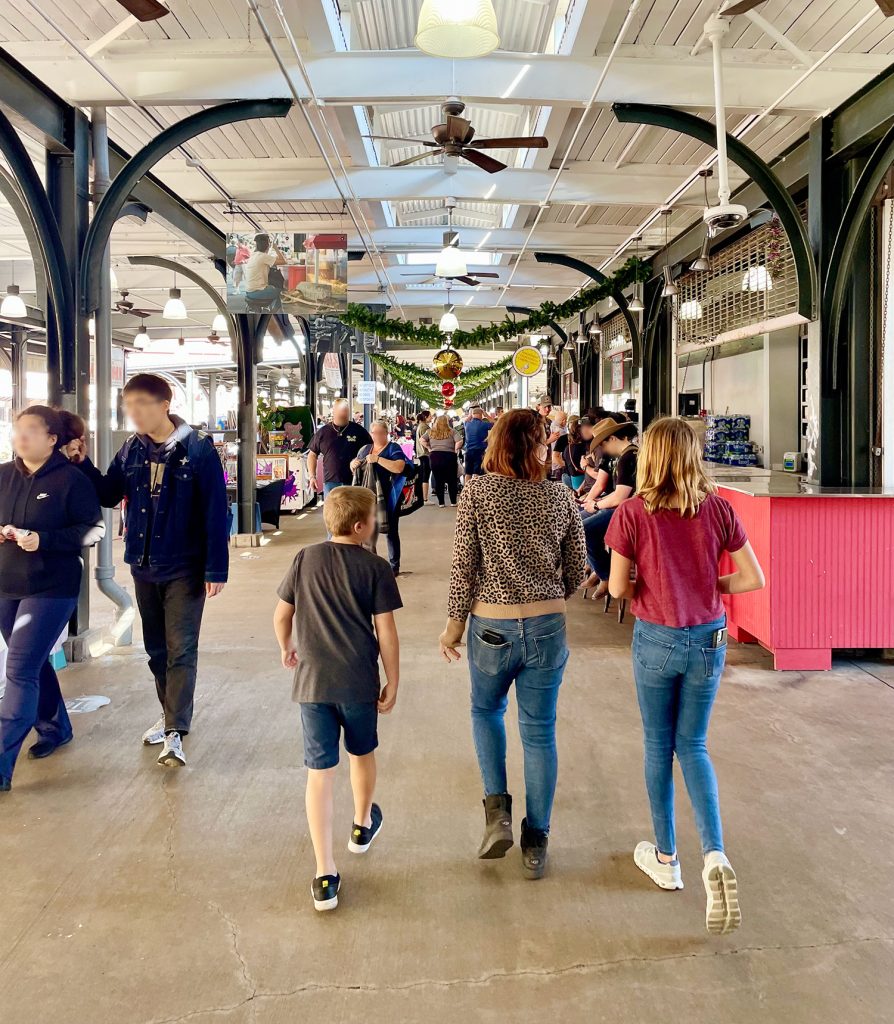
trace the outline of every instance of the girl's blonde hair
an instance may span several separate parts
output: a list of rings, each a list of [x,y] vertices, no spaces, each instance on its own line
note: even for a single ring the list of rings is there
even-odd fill
[[[664,417],[653,422],[643,436],[637,464],[637,492],[650,514],[663,509],[676,510],[685,518],[694,518],[707,495],[715,492],[716,486],[706,475],[699,439],[694,429],[683,419],[676,417]]]
[[[448,438],[452,432],[452,428],[449,420],[445,414],[437,417],[433,426],[430,431],[430,438],[437,440],[442,440]]]

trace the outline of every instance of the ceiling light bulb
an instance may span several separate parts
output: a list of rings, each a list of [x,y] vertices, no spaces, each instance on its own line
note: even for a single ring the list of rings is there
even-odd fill
[[[213,330],[224,334],[228,334],[229,325],[228,324],[227,317],[222,313],[218,313],[214,318],[211,326]]]
[[[181,298],[181,290],[177,288],[171,288],[169,291],[169,298],[166,303],[162,315],[164,319],[177,320],[186,319],[187,313],[185,305]]]
[[[441,251],[436,262],[435,275],[439,277],[452,278],[467,276],[468,271],[465,255],[455,246],[446,246]]]
[[[459,59],[482,57],[494,51],[500,43],[495,12],[491,0],[424,0],[419,14],[415,44],[421,51],[432,56]]]
[[[741,290],[755,292],[772,290],[773,285],[771,276],[765,265],[758,265],[749,268],[743,277]]]
[[[134,346],[139,349],[143,349],[147,348],[150,341],[149,335],[142,324],[140,330],[134,338]]]
[[[19,286],[11,283],[7,288],[7,293],[0,305],[0,313],[4,316],[15,318],[22,318],[27,316],[27,309],[25,304],[19,293]]]
[[[538,347],[540,352],[542,356],[547,356],[550,351],[550,348],[545,342]]]
[[[687,300],[679,304],[678,317],[681,320],[697,320],[701,318],[703,314],[703,310],[700,301],[696,300]]]
[[[443,314],[439,323],[439,328],[442,333],[453,333],[458,329],[459,325],[456,315],[452,312],[448,311]]]
[[[276,385],[280,388],[287,388],[289,385],[289,381],[287,376],[284,374],[280,376],[280,377]]]

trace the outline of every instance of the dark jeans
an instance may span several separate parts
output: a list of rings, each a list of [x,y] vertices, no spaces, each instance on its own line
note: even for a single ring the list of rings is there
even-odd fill
[[[555,729],[558,694],[569,655],[564,614],[555,613],[523,619],[493,619],[470,615],[468,631],[468,651],[470,670],[473,737],[486,796],[507,792],[505,715],[510,687],[515,683],[520,735],[523,747],[527,822],[533,828],[549,831],[558,768]],[[481,635],[487,632],[502,636],[502,643],[489,642]]]
[[[388,531],[385,535],[387,542],[388,557],[391,567],[396,575],[400,570],[401,550],[401,544],[398,530],[399,518],[396,514],[389,517]],[[372,551],[376,552],[380,534],[377,527],[371,542]]]
[[[482,462],[486,449],[482,447],[480,448],[467,448],[465,458],[465,476],[482,475],[484,472]]]
[[[706,745],[709,721],[725,663],[727,648],[725,643],[717,649],[712,646],[713,634],[725,625],[725,618],[692,627],[672,628],[640,620],[635,623],[632,649],[634,674],[644,733],[646,782],[658,850],[669,855],[676,852],[674,805],[673,759],[676,752],[695,815],[703,853],[724,849],[716,775]]]
[[[282,306],[281,301],[281,294],[280,290],[269,284],[266,288],[245,292],[245,298],[254,303],[262,303],[274,312],[281,310]]]
[[[0,704],[0,776],[11,779],[16,759],[27,734],[34,727],[41,739],[63,742],[73,734],[55,671],[48,661],[50,652],[72,614],[78,598],[37,597],[19,599],[0,597],[0,631],[8,647],[6,665],[6,689]]]
[[[162,583],[151,583],[134,577],[136,596],[142,621],[144,645],[149,658],[149,667],[155,679],[158,698],[164,711],[165,730],[188,734],[191,724],[197,669],[199,636],[205,599],[205,583],[202,575],[191,575]]]
[[[457,499],[458,475],[458,460],[455,452],[432,451],[430,455],[431,467],[434,478],[435,492],[440,505],[444,506],[444,491],[446,486],[450,502],[455,504]]]
[[[584,528],[588,560],[591,569],[599,576],[600,580],[607,581],[609,577],[611,561],[610,555],[605,546],[605,536],[615,509],[610,508],[600,510],[590,515],[584,514]]]

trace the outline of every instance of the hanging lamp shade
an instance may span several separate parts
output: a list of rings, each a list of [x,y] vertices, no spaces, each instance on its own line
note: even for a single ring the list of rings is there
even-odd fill
[[[150,341],[149,335],[142,324],[140,330],[134,338],[134,346],[138,349],[143,349],[147,348]]]
[[[435,275],[439,277],[450,278],[465,277],[468,272],[465,256],[456,246],[446,246],[441,251],[436,264]]]
[[[164,319],[185,319],[187,315],[186,307],[181,297],[181,289],[172,287],[169,291],[169,298],[166,303],[162,314]]]
[[[452,333],[458,330],[459,324],[457,317],[453,312],[448,311],[443,314],[439,323],[439,328],[442,333]]]
[[[15,318],[22,318],[27,316],[27,309],[24,301],[19,294],[19,286],[11,283],[7,288],[7,293],[0,304],[0,315]]]
[[[219,312],[214,318],[211,326],[213,330],[219,333],[228,334],[228,322],[226,316]]]
[[[491,0],[424,0],[419,14],[415,44],[422,52],[432,56],[456,59],[467,59],[485,56],[495,50],[500,42],[495,11]]]
[[[631,312],[642,312],[644,308],[643,302],[639,292],[639,285],[637,282],[634,286],[633,296],[628,304],[628,310]]]

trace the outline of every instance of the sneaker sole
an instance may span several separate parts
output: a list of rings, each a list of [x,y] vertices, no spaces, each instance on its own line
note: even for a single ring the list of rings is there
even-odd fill
[[[514,844],[514,840],[512,836],[501,836],[497,835],[487,847],[480,848],[477,856],[480,859],[500,859],[505,857],[507,852]]]
[[[163,759],[157,759],[157,765],[164,767],[184,767],[186,762],[185,759],[182,760],[173,755],[169,755]]]
[[[159,738],[143,738],[142,743],[145,746],[161,745],[165,741],[163,736]]]
[[[348,843],[348,851],[355,854],[363,854],[368,851],[373,842],[382,831],[382,823],[380,823],[379,827],[370,839],[369,843],[363,845],[357,844],[350,840]]]
[[[336,909],[338,904],[338,895],[327,900],[319,901],[313,896],[313,888],[311,885],[311,893],[315,910],[318,912],[326,912]],[[339,891],[341,891],[341,887],[340,885]]]
[[[703,879],[707,895],[706,928],[710,934],[727,934],[738,928],[741,923],[741,911],[739,906],[737,880],[734,870],[729,865],[714,865]]]
[[[635,860],[636,866],[653,881],[654,884],[666,891],[675,891],[684,889],[682,881],[679,883],[669,884],[646,866]]]

